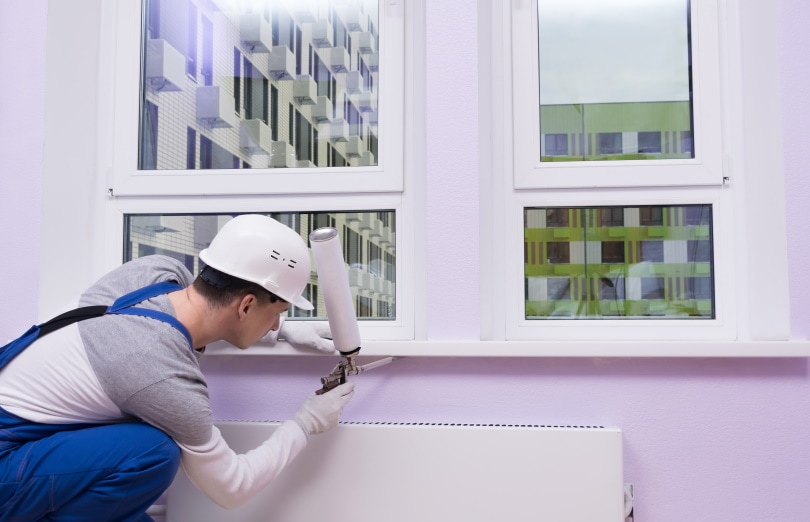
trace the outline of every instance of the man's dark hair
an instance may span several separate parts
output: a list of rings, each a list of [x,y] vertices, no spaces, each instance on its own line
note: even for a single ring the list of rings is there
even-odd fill
[[[285,301],[276,295],[257,284],[237,278],[208,266],[204,266],[200,273],[193,282],[193,287],[200,294],[213,306],[218,308],[229,305],[234,299],[240,299],[249,294],[253,294],[261,304],[266,304]]]

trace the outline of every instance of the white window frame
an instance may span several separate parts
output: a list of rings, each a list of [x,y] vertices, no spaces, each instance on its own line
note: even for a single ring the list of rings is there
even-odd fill
[[[423,78],[422,41],[424,4],[399,0],[380,2],[380,12],[397,31],[406,31],[394,60],[388,82],[392,82],[385,107],[388,139],[386,163],[347,177],[328,171],[332,180],[320,184],[328,169],[313,169],[281,188],[289,174],[277,170],[266,174],[264,183],[251,178],[248,194],[244,186],[234,190],[234,171],[176,171],[141,190],[118,190],[116,169],[133,164],[137,154],[137,125],[122,132],[123,122],[137,123],[139,67],[123,67],[121,52],[133,53],[140,40],[139,8],[141,0],[81,0],[52,8],[53,21],[50,26],[48,70],[64,77],[89,78],[89,82],[74,82],[49,90],[46,104],[52,117],[47,120],[46,179],[43,189],[44,212],[39,316],[44,320],[74,305],[70,301],[106,272],[122,264],[125,215],[143,213],[322,212],[395,210],[396,216],[396,318],[390,321],[360,321],[361,337],[373,345],[362,353],[374,355],[374,343],[415,339],[416,324],[414,300],[419,287],[414,269],[418,249],[413,247],[414,224],[424,220],[412,210],[420,200],[415,189],[424,166],[423,137],[412,130],[421,127],[424,101],[418,78]],[[209,347],[208,354],[302,354],[281,342],[272,347],[257,345],[247,353],[220,342]],[[183,180],[175,185],[173,177],[207,177],[201,185],[206,189],[186,191]],[[369,181],[382,170],[394,184]],[[121,80],[134,83],[118,91]],[[412,110],[402,111],[407,101]],[[77,115],[76,106],[85,109]],[[122,162],[119,152],[129,160]],[[128,149],[122,145],[130,138]]]
[[[106,201],[105,237],[108,243],[102,250],[104,256],[103,267],[105,272],[121,264],[124,241],[124,219],[126,215],[149,214],[243,213],[298,212],[318,212],[327,209],[334,212],[353,211],[394,210],[396,223],[397,275],[395,284],[396,306],[396,317],[391,320],[358,321],[362,339],[379,341],[406,340],[414,338],[414,286],[405,283],[414,279],[412,271],[412,235],[406,227],[402,199],[399,195],[356,195],[339,199],[333,197],[313,195],[297,195],[283,198],[260,196],[248,198],[233,196],[219,197],[215,199],[203,197],[163,198],[140,197],[110,198]],[[282,342],[271,348],[260,344],[251,348],[250,353],[292,354],[296,351]],[[246,353],[222,342],[211,345],[206,353]]]
[[[719,43],[718,32],[720,26],[717,1],[696,1],[691,2],[691,23],[693,138],[695,157],[691,159],[643,160],[598,162],[540,162],[541,153],[539,81],[539,74],[520,74],[520,81],[511,82],[513,95],[514,111],[513,123],[514,185],[517,189],[542,188],[673,186],[719,185],[723,184],[721,125],[721,92]],[[515,71],[537,70],[539,52],[537,42],[538,9],[536,1],[523,0],[503,3],[508,12],[504,14],[511,23],[509,32],[512,54],[510,62]]]
[[[482,302],[482,317],[491,319],[482,327],[483,338],[498,346],[505,345],[504,354],[560,356],[810,356],[809,343],[790,339],[784,202],[781,147],[778,78],[778,14],[775,7],[737,0],[694,1],[702,6],[694,18],[693,33],[701,35],[692,50],[701,62],[695,85],[695,151],[715,151],[688,161],[615,162],[606,167],[578,162],[570,164],[540,164],[539,109],[537,75],[527,74],[518,64],[537,63],[536,45],[525,45],[536,18],[536,0],[513,0],[502,3],[491,1],[483,13],[491,17],[492,52],[482,62],[486,100],[482,100],[482,131],[495,138],[490,151],[482,155],[483,186],[495,195],[489,203],[482,201],[482,242],[492,243],[488,252],[482,252],[482,286],[492,293],[493,299]],[[523,207],[567,206],[576,207],[697,204],[712,204],[717,318],[710,320],[525,320],[523,240]],[[665,184],[653,182],[637,173],[649,168],[669,169]],[[755,208],[765,204],[772,213],[767,224],[755,218]],[[756,283],[756,273],[768,273],[770,286],[766,289]],[[607,184],[593,181],[594,173],[617,180]],[[767,250],[758,245],[760,238],[769,238]],[[764,139],[769,147],[750,146]],[[757,47],[748,41],[756,33]]]
[[[509,208],[511,215],[507,215],[507,240],[510,245],[505,254],[507,274],[524,274],[523,239],[523,210],[527,207],[578,207],[634,206],[643,201],[645,205],[668,206],[703,204],[712,206],[714,250],[715,319],[646,319],[642,318],[610,319],[525,319],[525,304],[523,278],[519,278],[519,285],[512,281],[506,283],[506,338],[512,340],[580,340],[597,341],[605,339],[636,340],[725,340],[735,337],[736,315],[733,311],[736,302],[733,271],[717,269],[734,263],[729,257],[731,250],[731,239],[717,230],[730,230],[734,223],[726,191],[717,191],[713,194],[707,194],[702,190],[693,191],[681,189],[665,192],[644,188],[631,194],[602,191],[587,195],[587,204],[583,204],[583,193],[559,191],[548,194],[517,194]]]
[[[730,268],[736,306],[731,311],[736,333],[730,339],[660,340],[617,339],[515,339],[507,336],[507,304],[509,278],[515,276],[515,261],[506,269],[505,251],[523,252],[518,216],[522,198],[540,189],[515,189],[512,160],[512,94],[509,77],[511,56],[507,7],[528,0],[482,0],[478,3],[479,37],[479,79],[478,88],[480,191],[480,270],[481,320],[480,339],[427,339],[426,314],[428,254],[423,236],[428,229],[425,209],[425,94],[420,86],[425,74],[424,17],[407,34],[414,41],[405,52],[405,93],[413,103],[404,113],[404,190],[400,195],[385,194],[399,201],[397,220],[397,286],[413,293],[410,311],[398,306],[397,314],[412,314],[404,340],[370,338],[361,331],[364,355],[442,356],[597,357],[610,356],[661,357],[751,356],[755,357],[810,356],[810,342],[790,339],[787,306],[787,270],[769,270],[770,266],[787,267],[779,108],[777,8],[761,2],[721,1],[722,41],[735,43],[723,49],[724,65],[720,72],[725,84],[735,86],[723,100],[725,157],[723,161],[730,183],[709,199],[695,195],[694,202],[719,201],[724,212],[714,214],[716,227],[722,226],[726,211],[733,215],[734,230],[723,238],[734,243],[723,259],[735,259]],[[50,3],[47,64],[50,81],[46,94],[44,178],[42,191],[41,268],[39,282],[40,319],[45,320],[72,304],[70,300],[121,260],[123,212],[143,212],[159,204],[166,211],[233,211],[228,202],[233,195],[215,196],[120,197],[110,195],[109,129],[113,127],[115,79],[107,73],[115,58],[110,45],[116,38],[113,0],[79,0]],[[269,211],[295,207],[293,194],[238,197],[242,208]],[[409,17],[424,16],[424,1],[388,3]],[[546,194],[561,192],[556,201],[586,205],[581,196],[587,189],[552,190]],[[609,189],[617,204],[630,204],[632,191]],[[347,198],[342,205],[355,210],[378,195],[368,194],[368,200]],[[332,210],[341,196],[318,195],[318,202]],[[255,347],[239,354],[282,353],[275,349]],[[310,195],[297,211],[318,211]],[[760,222],[756,209],[768,207],[770,223]],[[752,275],[767,273],[772,284],[766,288]],[[769,249],[758,248],[756,241],[763,237],[769,238]],[[542,206],[543,200],[530,198],[531,206]],[[769,176],[755,176],[749,172],[768,172]],[[384,207],[375,200],[371,208]],[[522,287],[522,268],[517,282]]]
[[[379,70],[378,125],[379,155],[376,166],[354,167],[251,169],[157,170],[142,171],[137,169],[138,159],[139,126],[140,68],[133,65],[141,62],[142,26],[132,20],[141,20],[141,0],[122,0],[109,5],[111,17],[118,31],[115,36],[114,59],[110,64],[113,81],[111,85],[115,115],[107,145],[109,152],[108,185],[116,196],[152,195],[157,196],[214,194],[275,194],[385,192],[403,191],[404,133],[401,123],[404,118],[405,72],[402,67],[384,65],[404,63],[406,5],[404,0],[379,1],[379,60],[383,65]]]

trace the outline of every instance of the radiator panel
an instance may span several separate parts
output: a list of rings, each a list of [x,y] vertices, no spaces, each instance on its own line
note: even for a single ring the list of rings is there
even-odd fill
[[[181,471],[167,493],[166,522],[219,522],[223,521],[312,522],[325,519],[334,522],[396,522],[480,520],[579,522],[623,522],[622,431],[610,427],[569,427],[343,423],[331,431],[311,438],[308,446],[266,491],[236,510],[224,510],[198,492]],[[230,446],[240,454],[251,450],[267,438],[278,423],[240,422],[219,422],[218,426]]]

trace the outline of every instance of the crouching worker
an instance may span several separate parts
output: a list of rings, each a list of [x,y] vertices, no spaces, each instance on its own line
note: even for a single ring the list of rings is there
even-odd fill
[[[240,505],[269,484],[306,445],[308,437],[333,427],[353,393],[353,383],[346,383],[322,395],[313,394],[304,401],[291,420],[283,422],[262,445],[243,455],[234,454],[213,424],[206,382],[199,365],[205,345],[222,339],[243,350],[275,330],[298,348],[334,351],[332,343],[301,323],[283,322],[281,316],[291,304],[306,310],[313,306],[301,295],[310,277],[309,251],[303,239],[289,228],[263,215],[242,215],[228,222],[199,257],[205,265],[194,281],[186,268],[173,258],[156,255],[133,260],[108,273],[79,297],[79,310],[33,328],[0,351],[0,521],[114,521],[151,520],[144,512],[170,485],[180,463],[193,483],[217,503],[229,509]]]

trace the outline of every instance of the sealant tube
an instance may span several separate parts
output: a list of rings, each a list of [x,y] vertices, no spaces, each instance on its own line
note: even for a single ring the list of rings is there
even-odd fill
[[[330,227],[325,227],[314,230],[309,237],[318,275],[319,285],[323,298],[332,336],[336,349],[343,354],[350,354],[360,349],[360,336],[354,304],[349,286],[348,275],[337,230]]]

